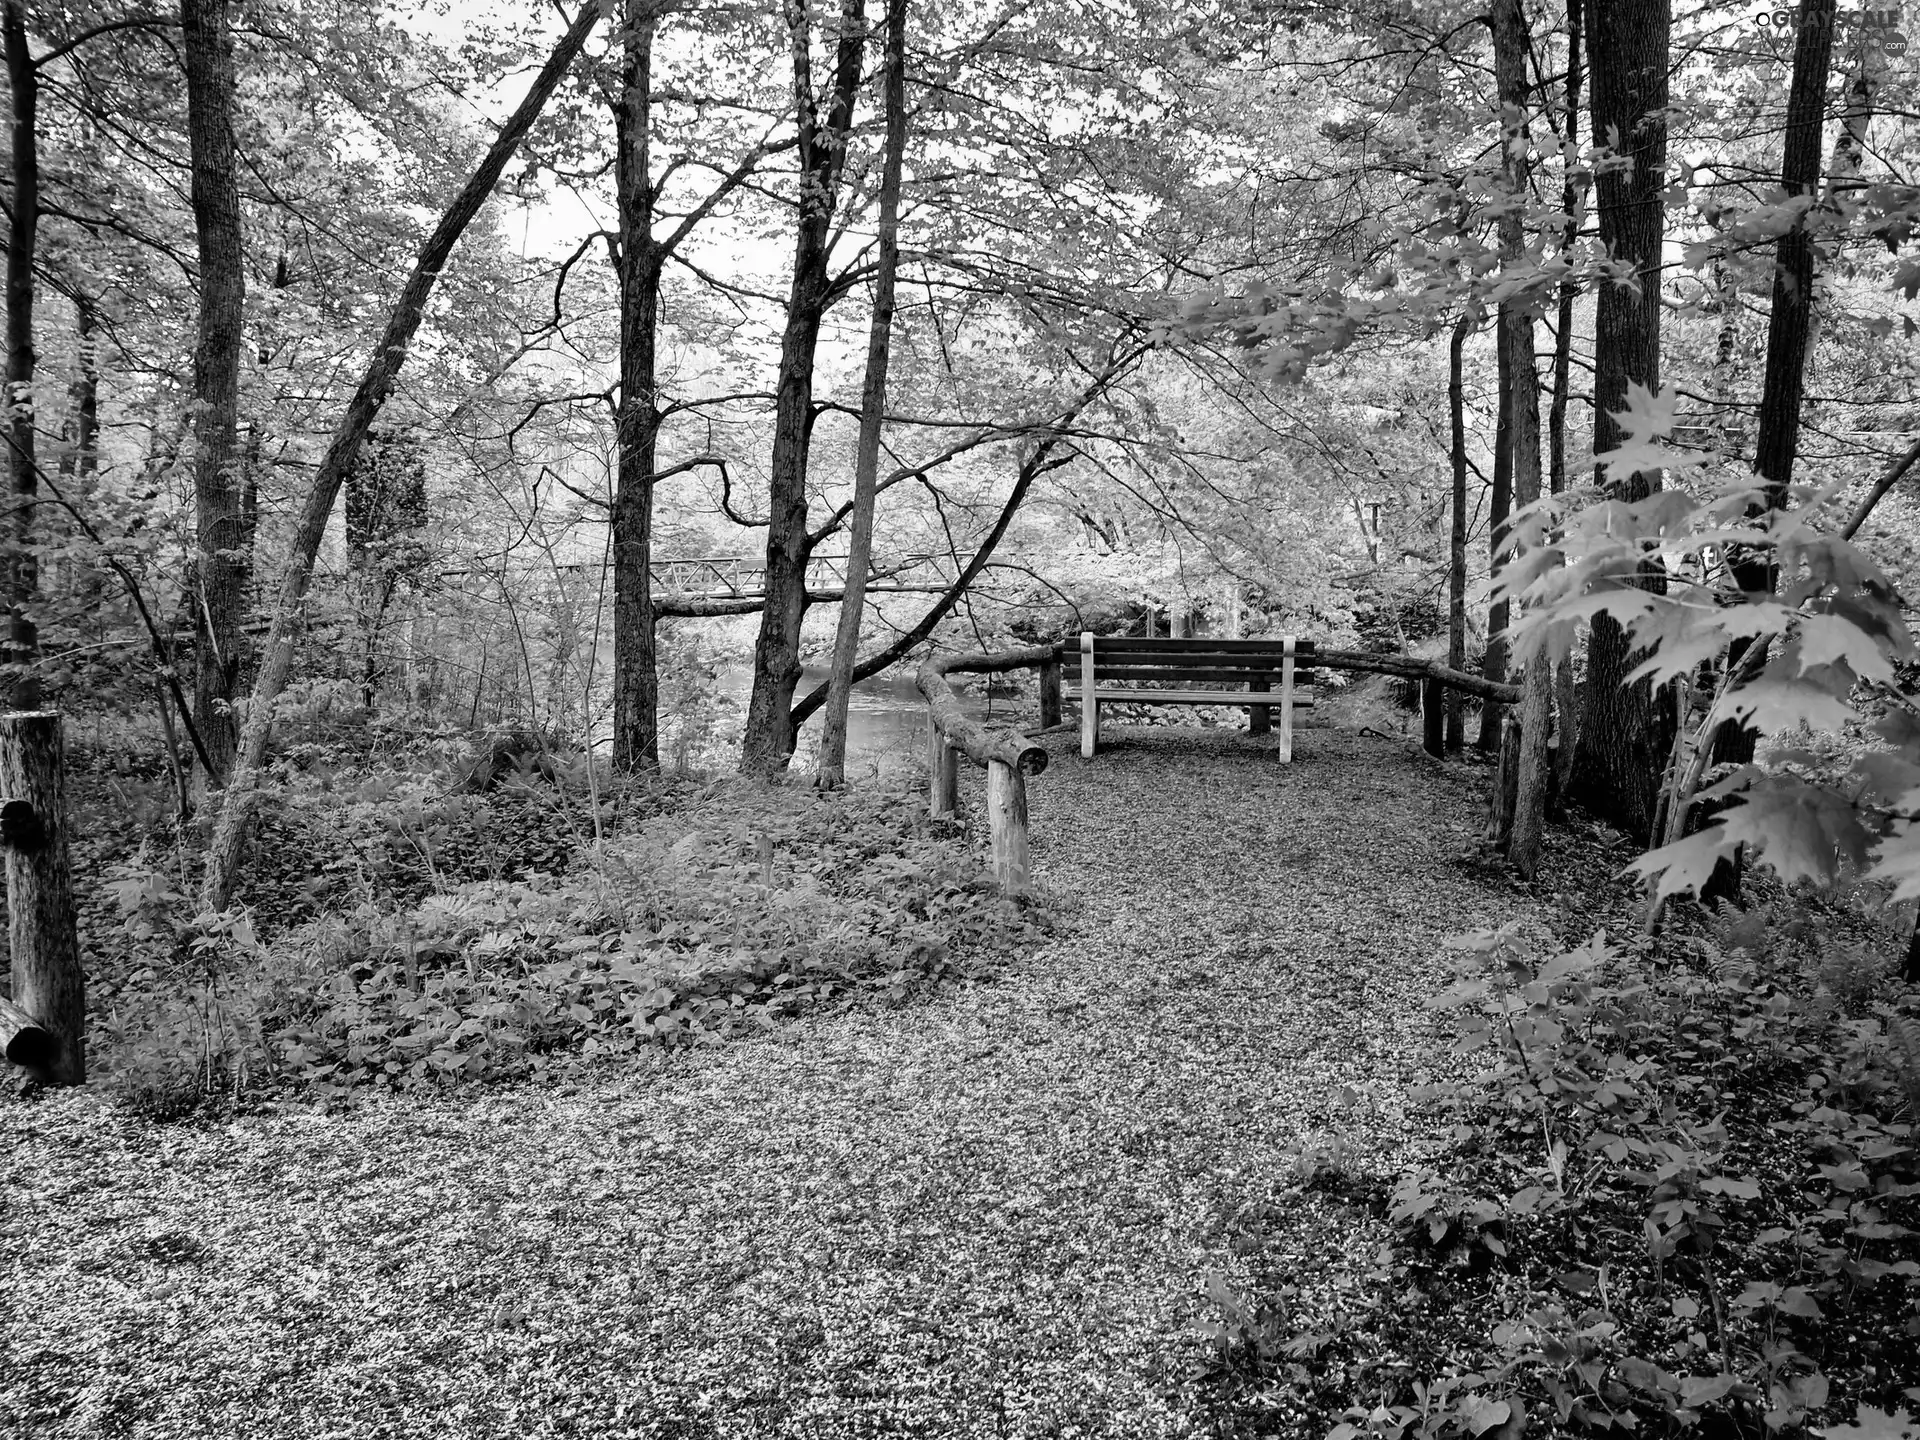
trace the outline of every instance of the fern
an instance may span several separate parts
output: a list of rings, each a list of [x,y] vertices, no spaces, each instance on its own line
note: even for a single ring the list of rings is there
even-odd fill
[[[1895,1014],[1888,1017],[1887,1026],[1894,1067],[1905,1096],[1909,1118],[1920,1124],[1920,1021],[1910,1016]]]

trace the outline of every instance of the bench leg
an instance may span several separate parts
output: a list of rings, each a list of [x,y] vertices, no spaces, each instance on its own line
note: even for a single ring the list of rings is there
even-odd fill
[[[1097,749],[1099,722],[1099,703],[1096,697],[1096,670],[1094,652],[1094,638],[1091,632],[1081,632],[1081,747],[1083,758],[1093,759]]]
[[[1283,641],[1281,692],[1281,718],[1279,748],[1279,758],[1282,763],[1291,763],[1293,746],[1294,710],[1294,662],[1295,640],[1294,636],[1284,636]]]
[[[1266,705],[1253,705],[1249,707],[1250,714],[1249,735],[1265,735],[1271,733],[1271,707]],[[1270,682],[1264,679],[1249,680],[1249,690],[1255,692],[1270,692]]]

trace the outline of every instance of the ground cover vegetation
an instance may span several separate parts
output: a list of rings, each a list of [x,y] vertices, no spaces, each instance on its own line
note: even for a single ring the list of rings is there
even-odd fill
[[[1214,1227],[1191,1238],[1175,1201],[1109,1173],[1114,1193],[1159,1208],[1185,1259],[1106,1252],[1156,1279],[1124,1302],[1128,1363],[1187,1366],[1174,1390],[1116,1381],[1135,1409],[1016,1411],[1035,1428],[1352,1437],[1586,1432],[1901,1435],[1920,1429],[1920,1145],[1920,725],[1910,599],[1920,527],[1914,66],[1897,12],[1821,1],[1758,13],[1622,4],[740,6],[645,0],[438,15],[287,0],[0,0],[7,87],[5,681],[9,708],[63,716],[92,1076],[132,1125],[249,1123],[283,1105],[473,1107],[712,1065],[756,1115],[775,1102],[725,1059],[786,1045],[876,1045],[1113,973],[1207,994],[1268,963],[1144,873],[1159,863],[1217,901],[1220,876],[1369,853],[1327,804],[1380,806],[1376,840],[1421,857],[1400,882],[1452,897],[1439,925],[1375,886],[1325,892],[1346,951],[1285,922],[1290,952],[1345,975],[1365,936],[1403,930],[1363,1024],[1405,1030],[1304,1112],[1225,1129],[1192,1097],[1121,1127],[1136,1160],[1191,1120]],[[1514,703],[1448,701],[1437,769],[1395,751],[1419,688],[1329,675],[1301,751],[1339,801],[1265,777],[1241,801],[1289,807],[1257,861],[1186,828],[1187,858],[1149,861],[1120,842],[1188,806],[1253,836],[1201,772],[1268,758],[1222,742],[1241,710],[1126,711],[1110,815],[1095,798],[1106,758],[1035,780],[1037,901],[994,893],[977,822],[921,819],[918,716],[882,743],[859,697],[932,649],[1003,650],[1078,633],[1308,637],[1511,684]],[[1212,1000],[1131,998],[1088,1034],[1103,1045],[1183,1004],[1213,1066],[1232,1051]],[[50,1154],[87,1172],[81,1114],[24,1081]],[[52,1381],[20,1414],[84,1426],[98,1403]],[[855,1398],[792,1386],[779,1411],[796,1426]],[[1340,1236],[1333,1275],[1308,1279],[1307,1219]],[[1030,677],[974,703],[1036,719]],[[1233,1144],[1283,1156],[1262,1179],[1226,1173]],[[1086,1099],[1060,1066],[1030,1081]]]

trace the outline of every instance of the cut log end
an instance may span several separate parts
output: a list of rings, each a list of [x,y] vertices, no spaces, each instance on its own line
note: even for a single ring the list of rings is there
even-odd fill
[[[0,999],[0,1051],[9,1063],[36,1072],[50,1069],[58,1060],[61,1048],[58,1038],[26,1012],[8,1000]]]

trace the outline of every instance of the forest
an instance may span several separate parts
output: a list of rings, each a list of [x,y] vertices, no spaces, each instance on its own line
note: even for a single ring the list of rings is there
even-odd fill
[[[0,824],[10,945],[0,1017],[0,1432],[54,1436],[1297,1436],[1335,1440],[1623,1433],[1920,1439],[1920,343],[1920,70],[1898,9],[1594,0],[560,0],[556,1],[0,0],[6,103]]]

